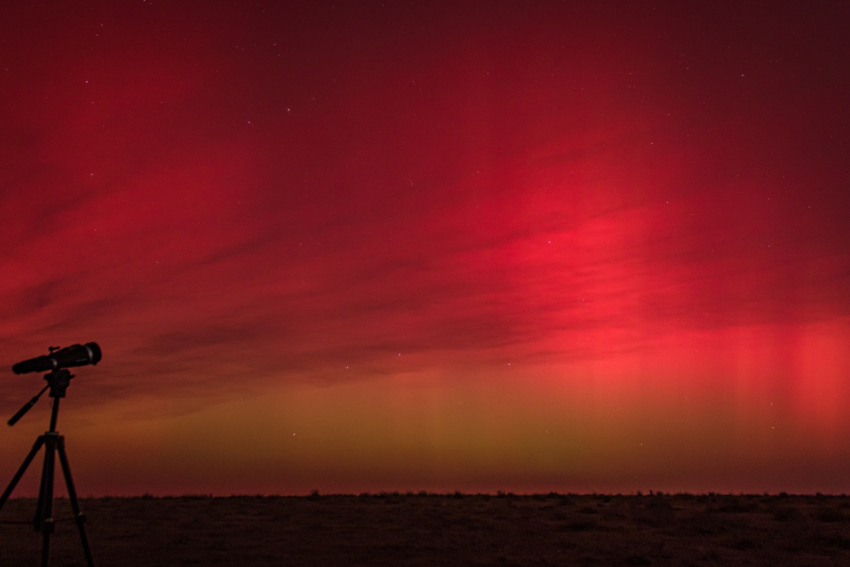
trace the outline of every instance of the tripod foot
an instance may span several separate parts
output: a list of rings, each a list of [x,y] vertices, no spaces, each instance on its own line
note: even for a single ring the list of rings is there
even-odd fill
[[[36,530],[41,532],[47,536],[51,535],[55,530],[55,522],[53,518],[46,518],[42,520],[42,521],[40,526],[36,526]]]
[[[93,567],[93,561],[90,548],[84,526],[86,519],[85,515],[80,510],[67,456],[64,443],[64,438],[60,437],[57,446],[58,455],[65,479],[71,505],[81,540],[88,567]]]

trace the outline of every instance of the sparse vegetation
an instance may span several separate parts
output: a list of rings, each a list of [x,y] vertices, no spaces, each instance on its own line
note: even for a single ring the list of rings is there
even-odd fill
[[[561,565],[580,564],[613,565],[850,565],[850,503],[842,496],[671,494],[654,491],[651,496],[548,494],[534,495],[407,492],[366,493],[356,496],[320,493],[314,489],[309,495],[290,497],[256,495],[218,498],[202,495],[87,499],[81,500],[96,564],[179,566],[188,564],[225,565],[365,565]],[[33,499],[12,499],[0,513],[0,521],[25,521],[19,525],[0,524],[0,565],[28,565],[38,561],[41,539],[29,524],[36,504]],[[58,522],[51,550],[54,565],[82,564],[80,545],[67,502],[57,501],[55,507]]]

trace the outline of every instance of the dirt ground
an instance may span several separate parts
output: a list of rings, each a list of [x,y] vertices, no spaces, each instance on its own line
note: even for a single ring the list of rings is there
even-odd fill
[[[652,565],[699,566],[703,565],[826,566],[850,565],[850,498],[840,496],[668,495],[471,495],[393,494],[353,496],[259,497],[100,498],[80,500],[96,566],[273,565],[369,566],[448,565]],[[38,565],[42,538],[30,524],[36,506],[34,499],[12,499],[0,513],[0,566]],[[58,521],[51,545],[51,566],[86,565],[68,501],[57,499],[53,510]],[[17,520],[29,524],[5,524]]]

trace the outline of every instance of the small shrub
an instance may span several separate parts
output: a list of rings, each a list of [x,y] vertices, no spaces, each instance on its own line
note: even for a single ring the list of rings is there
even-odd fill
[[[759,508],[758,504],[754,502],[745,502],[733,501],[732,503],[721,505],[718,509],[719,512],[726,513],[747,513],[757,511]]]
[[[774,511],[773,516],[774,521],[780,522],[784,522],[793,520],[797,520],[802,518],[802,513],[795,508],[780,508]]]
[[[841,522],[846,520],[848,518],[838,509],[833,508],[829,508],[821,511],[817,518],[822,522]]]
[[[740,538],[742,539],[737,539],[731,542],[728,546],[733,549],[744,551],[745,550],[750,550],[756,548],[757,546],[756,542],[750,538]]]
[[[581,532],[591,531],[597,527],[596,522],[590,521],[578,521],[569,523],[565,526],[566,530],[570,531],[574,531]]]
[[[836,535],[831,535],[821,538],[821,541],[824,546],[833,547],[837,547],[845,550],[850,549],[850,539],[838,534],[834,534]]]

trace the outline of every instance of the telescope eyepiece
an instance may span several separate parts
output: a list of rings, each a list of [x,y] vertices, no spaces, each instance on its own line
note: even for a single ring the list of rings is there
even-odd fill
[[[13,365],[12,369],[15,374],[22,374],[34,372],[54,371],[63,368],[82,366],[90,364],[95,365],[102,359],[102,353],[100,348],[94,341],[83,345],[77,344],[64,348],[56,350],[56,347],[50,347],[50,355],[41,356],[26,360]]]

